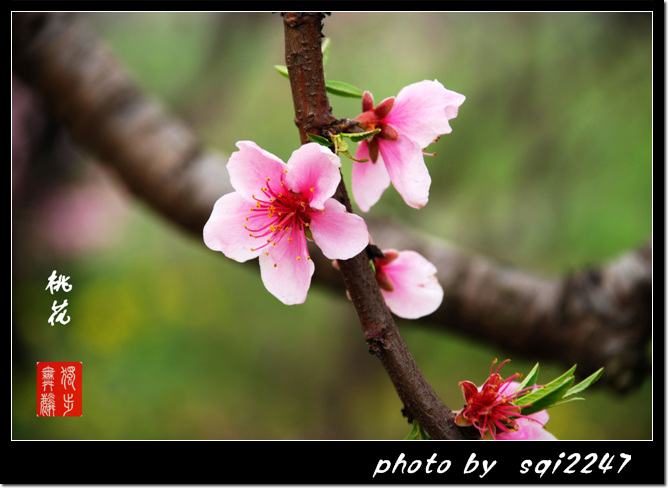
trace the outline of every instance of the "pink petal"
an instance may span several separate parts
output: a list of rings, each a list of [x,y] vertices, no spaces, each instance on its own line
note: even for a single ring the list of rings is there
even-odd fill
[[[382,268],[394,285],[394,290],[390,292],[381,290],[388,306],[395,315],[408,319],[415,319],[433,313],[442,303],[444,292],[436,277],[436,268],[421,255],[413,251],[401,251],[398,258]]]
[[[270,252],[269,256],[263,253],[259,257],[262,281],[268,291],[286,305],[302,304],[306,299],[315,267],[312,261],[303,256],[299,260],[295,257],[300,251],[300,247],[306,245],[295,241],[289,242],[284,240]],[[275,259],[278,257],[283,259]]]
[[[327,148],[316,143],[307,143],[294,151],[287,164],[288,170],[286,177],[286,182],[290,190],[303,195],[310,195],[310,207],[322,209],[325,201],[334,195],[341,178],[340,169],[340,158]]]
[[[315,213],[311,215],[310,229],[314,240],[325,256],[330,259],[350,259],[364,250],[369,242],[369,236],[366,224],[361,217],[352,213],[348,213],[342,204],[333,199],[329,199],[325,203],[324,213]]]
[[[252,195],[261,193],[261,188],[267,186],[267,177],[278,184],[284,171],[288,169],[287,165],[276,156],[264,150],[252,141],[239,141],[236,145],[240,149],[231,155],[227,165],[231,183],[235,191],[252,203]]]
[[[257,239],[248,235],[249,231],[244,228],[245,219],[250,213],[251,204],[237,193],[233,192],[220,197],[215,203],[210,217],[203,229],[204,242],[210,249],[223,252],[225,256],[239,262],[243,262],[258,256],[258,252],[251,251],[252,247],[257,247]]]
[[[381,157],[374,163],[369,160],[363,163],[353,162],[352,177],[352,189],[353,197],[360,210],[367,213],[373,205],[377,203],[383,193],[390,185],[390,178]],[[368,145],[366,141],[360,141],[356,155],[356,159],[369,159],[368,149]]]
[[[502,432],[497,435],[498,440],[556,440],[555,436],[543,428],[541,424],[535,421],[528,419],[517,419],[518,428],[516,431],[508,432]]]
[[[438,137],[443,134],[449,134],[452,130],[448,121],[457,116],[459,106],[464,102],[465,96],[447,89],[438,81],[426,80],[406,86],[397,95],[395,105],[385,121],[393,125],[399,132],[417,143],[420,149],[424,149]]]
[[[403,135],[396,141],[379,140],[379,151],[394,187],[402,197],[407,205],[414,208],[420,208],[427,204],[431,182],[431,178],[424,161],[421,149],[413,142]]]

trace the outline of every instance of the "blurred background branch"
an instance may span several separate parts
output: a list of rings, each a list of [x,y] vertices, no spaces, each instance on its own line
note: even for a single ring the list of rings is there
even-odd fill
[[[553,360],[569,366],[577,362],[581,376],[602,366],[607,369],[600,383],[617,392],[628,392],[640,385],[650,372],[648,352],[651,330],[652,247],[649,242],[598,265],[582,267],[564,277],[553,278],[500,263],[495,257],[484,257],[452,245],[441,237],[381,217],[368,219],[373,240],[382,248],[415,249],[434,263],[439,270],[439,277],[447,296],[438,312],[418,322],[430,329],[450,331],[530,359]],[[71,13],[13,13],[13,73],[41,100],[75,142],[106,167],[110,168],[136,197],[181,229],[200,239],[202,227],[216,198],[231,190],[225,167],[226,158],[208,149],[184,122],[142,91],[83,18]],[[316,263],[314,282],[343,294],[342,278],[315,250],[312,255]],[[418,323],[399,321],[402,328],[418,328]]]

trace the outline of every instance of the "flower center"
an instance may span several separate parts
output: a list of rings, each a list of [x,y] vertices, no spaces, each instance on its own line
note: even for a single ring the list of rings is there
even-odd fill
[[[498,431],[507,432],[517,429],[517,419],[528,417],[520,413],[522,408],[512,403],[520,396],[526,392],[526,388],[506,395],[505,391],[519,375],[515,374],[506,379],[500,377],[499,370],[507,361],[503,361],[494,372],[495,359],[492,365],[492,370],[489,377],[479,390],[470,382],[460,382],[467,392],[467,405],[461,410],[460,414],[469,424],[477,428],[483,437],[487,433],[491,434],[492,438],[496,438]]]
[[[354,119],[359,123],[360,127],[367,131],[381,129],[379,133],[366,139],[369,149],[369,156],[374,164],[378,156],[378,139],[392,141],[396,141],[399,136],[398,131],[390,124],[384,121],[391,111],[394,105],[395,98],[393,97],[386,99],[373,109],[373,100],[369,95],[363,102],[363,108],[364,112]]]
[[[309,214],[315,212],[309,205],[310,199],[288,189],[285,183],[285,175],[288,170],[284,170],[278,183],[272,183],[270,178],[266,178],[266,185],[260,189],[260,194],[252,196],[256,203],[249,211],[244,228],[248,230],[250,235],[258,240],[258,246],[251,248],[252,252],[262,249],[268,257],[270,250],[285,238],[289,242],[295,241],[297,253],[292,259],[301,260],[303,255],[309,261],[310,257],[306,243],[306,235],[310,235],[309,227],[311,219]],[[279,259],[275,259],[274,267],[278,266],[277,262],[286,257],[289,248],[295,249],[291,246],[285,246],[285,252]]]

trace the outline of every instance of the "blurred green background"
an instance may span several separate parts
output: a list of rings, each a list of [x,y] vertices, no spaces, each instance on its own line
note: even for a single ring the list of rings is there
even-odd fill
[[[76,151],[48,120],[26,124],[40,118],[39,104],[15,84],[13,106],[12,438],[17,439],[402,439],[410,432],[396,394],[379,361],[368,353],[352,306],[344,297],[313,287],[304,306],[285,307],[265,290],[253,265],[242,267],[175,228],[126,193],[122,186],[83,153]],[[438,156],[426,159],[433,180],[429,205],[419,211],[407,208],[391,187],[370,214],[405,221],[469,250],[550,277],[604,262],[645,241],[652,233],[652,58],[651,15],[634,13],[334,13],[324,21],[324,34],[332,40],[326,75],[371,91],[377,101],[396,94],[404,85],[433,78],[468,98],[451,124],[454,131],[430,147]],[[236,141],[249,139],[286,160],[299,143],[288,83],[272,66],[284,63],[282,18],[272,13],[101,13],[85,15],[146,93],[190,124],[208,147],[229,156]],[[547,428],[560,439],[651,439],[651,382],[650,378],[631,395],[620,397],[600,388],[586,393],[587,400],[553,408]],[[505,351],[399,320],[403,336],[428,380],[447,405],[456,410],[463,404],[459,380],[483,381],[494,358],[507,358]],[[83,361],[83,416],[79,418],[36,418],[35,363],[39,361]],[[70,277],[72,291],[51,296],[44,288],[52,269]],[[354,117],[360,113],[360,100],[330,97],[335,117]],[[53,298],[68,299],[69,325],[47,324]],[[527,372],[533,364],[514,356],[504,373]],[[564,369],[542,362],[540,379],[550,380]],[[350,161],[344,161],[344,172],[349,183]]]

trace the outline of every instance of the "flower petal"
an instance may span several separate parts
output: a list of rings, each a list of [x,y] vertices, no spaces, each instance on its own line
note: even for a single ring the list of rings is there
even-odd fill
[[[394,286],[394,290],[390,292],[380,289],[389,308],[397,316],[408,319],[415,319],[433,313],[442,303],[444,292],[436,277],[436,267],[415,251],[400,251],[396,259],[381,268],[389,278]]]
[[[353,162],[352,177],[352,191],[355,202],[362,212],[368,212],[373,205],[377,203],[383,193],[390,185],[390,178],[386,168],[381,157],[375,162],[369,161],[363,163]],[[365,140],[359,143],[356,155],[356,159],[370,159],[367,141]]]
[[[341,178],[340,169],[340,158],[327,148],[317,143],[307,143],[294,151],[288,162],[288,173],[286,177],[286,183],[291,191],[310,197],[309,205],[314,208],[322,209],[325,201],[334,195]]]
[[[392,184],[404,200],[406,204],[414,208],[420,208],[427,204],[431,182],[431,178],[425,163],[421,149],[413,142],[402,134],[397,141],[379,140],[379,147],[380,154],[384,162]]]
[[[225,194],[215,202],[212,213],[203,229],[203,238],[205,243],[210,249],[223,252],[225,256],[239,262],[243,262],[258,256],[258,252],[250,249],[257,245],[257,239],[249,235],[249,231],[244,228],[245,219],[250,213],[251,204],[236,192]]]
[[[538,422],[525,418],[516,419],[517,426],[517,430],[509,432],[502,432],[497,434],[497,439],[502,440],[558,440],[555,436],[543,428],[543,426]]]
[[[285,239],[280,244],[280,248],[272,250],[269,255],[261,254],[259,259],[262,281],[268,291],[286,305],[302,304],[306,299],[315,267],[312,261],[302,256],[300,260],[295,258],[306,244],[295,241],[289,242]],[[283,257],[277,260],[276,256]]]
[[[311,214],[310,228],[314,240],[325,256],[330,259],[350,259],[364,250],[369,242],[369,236],[367,226],[363,219],[359,216],[348,212],[342,204],[333,199],[329,199],[325,203],[324,212]]]
[[[421,149],[425,148],[439,136],[443,134],[449,134],[452,130],[448,121],[457,116],[459,106],[465,101],[465,96],[447,89],[437,80],[425,80],[404,87],[397,96],[393,109],[386,118],[385,122],[392,124],[399,132],[416,142]]]
[[[231,155],[227,165],[231,183],[234,189],[244,198],[252,202],[254,194],[259,194],[262,188],[267,185],[267,178],[279,183],[283,172],[289,168],[280,158],[261,148],[255,143],[251,141],[239,141],[236,145],[240,149]]]

